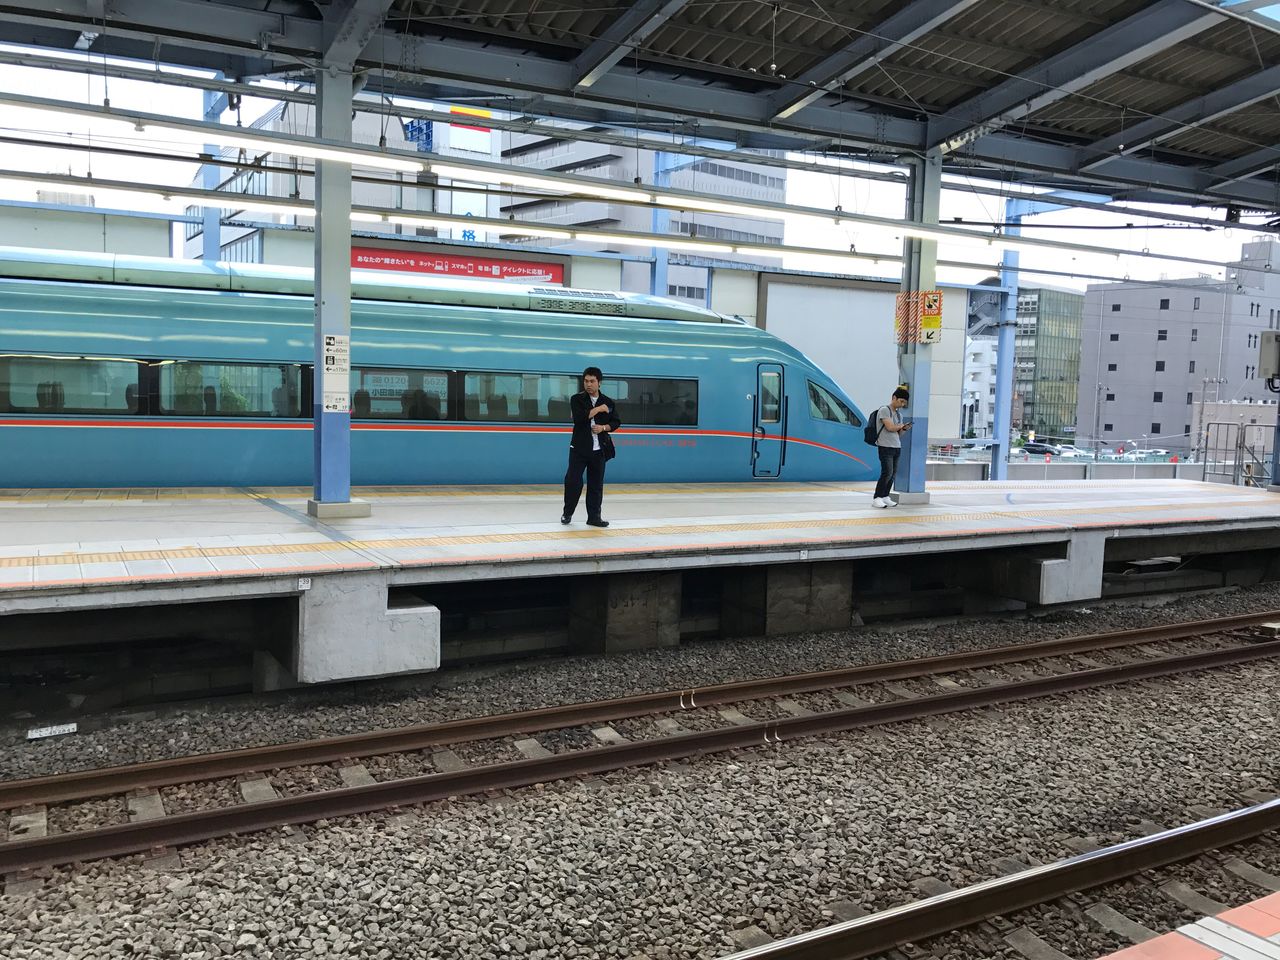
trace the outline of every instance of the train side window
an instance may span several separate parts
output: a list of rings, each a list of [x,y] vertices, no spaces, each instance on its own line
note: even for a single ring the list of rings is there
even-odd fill
[[[64,413],[132,415],[139,413],[140,378],[145,362],[139,360],[30,356],[7,356],[0,359],[0,409],[23,413]]]
[[[354,419],[445,420],[459,418],[450,410],[449,395],[449,371],[438,370],[353,367],[351,373],[351,414]]]
[[[466,420],[518,422],[567,422],[570,418],[567,399],[581,388],[576,378],[564,375],[510,372],[468,372],[463,375],[464,416]]]
[[[690,379],[627,377],[605,377],[601,386],[603,393],[616,401],[619,416],[624,426],[628,425],[695,426],[698,422],[698,381]]]
[[[809,380],[808,387],[811,416],[816,419],[825,420],[857,427],[862,425],[860,418],[842,401],[829,391]]]
[[[301,365],[288,363],[268,364],[227,363],[196,361],[161,361],[159,365],[158,412],[164,415],[279,418],[297,418],[302,416]]]

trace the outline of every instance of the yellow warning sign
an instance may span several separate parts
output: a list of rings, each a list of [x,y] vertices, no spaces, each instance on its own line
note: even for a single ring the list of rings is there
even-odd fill
[[[942,334],[942,308],[943,296],[941,290],[923,291],[920,296],[921,302],[920,343],[933,343],[940,342]]]

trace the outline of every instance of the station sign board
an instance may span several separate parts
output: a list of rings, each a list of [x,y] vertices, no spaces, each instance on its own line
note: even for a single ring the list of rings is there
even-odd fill
[[[471,255],[384,249],[353,246],[351,252],[351,266],[356,269],[374,269],[434,275],[496,280],[512,280],[541,283],[564,284],[565,266],[559,263],[527,261],[476,256]]]

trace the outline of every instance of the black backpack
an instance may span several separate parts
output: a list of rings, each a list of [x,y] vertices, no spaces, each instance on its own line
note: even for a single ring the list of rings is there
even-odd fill
[[[872,445],[876,445],[878,440],[878,436],[882,429],[883,429],[878,415],[880,407],[876,409],[868,418],[864,428],[864,439],[867,444]]]

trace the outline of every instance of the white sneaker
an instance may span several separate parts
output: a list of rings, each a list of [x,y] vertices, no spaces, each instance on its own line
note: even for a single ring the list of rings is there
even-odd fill
[[[896,501],[888,497],[884,498],[884,507],[895,507],[898,505],[898,501]]]
[[[889,505],[888,501],[882,498],[873,498],[873,505],[877,508],[885,508]]]

